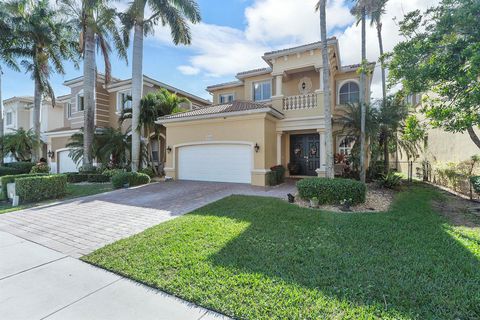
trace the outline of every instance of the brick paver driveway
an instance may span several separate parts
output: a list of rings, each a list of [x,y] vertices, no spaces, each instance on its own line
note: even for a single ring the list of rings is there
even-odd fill
[[[175,181],[166,183],[157,183],[133,189],[126,189],[107,193],[4,214],[0,215],[0,229],[7,232],[42,245],[73,257],[79,257],[95,250],[107,244],[140,232],[154,225],[171,219],[229,195],[238,194],[269,196],[286,198],[287,193],[293,193],[295,189],[293,181],[274,188],[253,187],[249,185],[237,184],[183,181]]]

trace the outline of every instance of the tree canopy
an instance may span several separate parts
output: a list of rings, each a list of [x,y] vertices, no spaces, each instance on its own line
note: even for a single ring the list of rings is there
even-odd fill
[[[480,126],[480,2],[476,0],[442,0],[439,5],[424,12],[416,11],[407,14],[400,23],[400,31],[406,40],[396,45],[392,53],[388,55],[390,85],[401,83],[406,93],[425,93],[422,110],[433,127],[438,127],[451,132],[463,132],[467,131],[474,142],[480,149],[480,141],[473,128]]]

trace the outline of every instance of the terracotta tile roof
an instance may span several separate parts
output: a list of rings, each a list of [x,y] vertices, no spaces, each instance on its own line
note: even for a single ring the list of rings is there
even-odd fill
[[[223,83],[212,85],[207,87],[207,91],[211,89],[218,88],[216,87],[233,86],[239,86],[243,84],[243,82],[238,80],[233,80],[235,81],[231,81]]]
[[[321,41],[311,43],[302,45],[289,48],[279,49],[281,50],[276,50],[269,52],[267,52],[263,55],[265,56],[272,55],[285,52],[299,50],[313,46],[320,45],[321,43]],[[332,37],[327,39],[327,43],[329,41],[336,40],[336,37]]]
[[[260,68],[244,71],[237,73],[237,78],[238,76],[247,75],[253,73],[271,72],[272,70],[271,68],[267,67],[263,68]]]
[[[162,117],[158,119],[159,121],[164,120],[169,120],[187,118],[191,117],[204,116],[234,112],[238,112],[256,110],[268,108],[274,110],[268,104],[237,100],[230,103],[222,104],[215,105],[197,109],[191,111],[169,115]]]

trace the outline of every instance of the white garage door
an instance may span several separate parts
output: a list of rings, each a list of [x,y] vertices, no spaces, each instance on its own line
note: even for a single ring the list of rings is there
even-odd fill
[[[60,173],[73,172],[77,172],[78,168],[75,162],[70,158],[69,154],[70,150],[65,150],[57,152],[57,156],[58,172]]]
[[[187,180],[208,181],[224,182],[245,183],[251,183],[252,159],[252,150],[250,146],[246,145],[224,144],[212,144],[210,145],[205,145],[187,146],[179,148],[178,157],[178,173],[179,179]]]

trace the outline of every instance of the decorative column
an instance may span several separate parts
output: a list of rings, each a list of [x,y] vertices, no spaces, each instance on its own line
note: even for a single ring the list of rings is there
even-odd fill
[[[323,74],[323,69],[322,67],[318,69],[319,75],[319,91],[322,92],[324,91],[324,87]]]
[[[324,129],[318,129],[317,131],[319,134],[320,155],[320,165],[318,169],[316,169],[317,175],[320,176],[325,176],[326,164],[326,142]]]
[[[278,97],[283,96],[282,88],[283,84],[282,79],[283,81],[283,76],[281,75],[276,75],[276,94],[274,94]]]
[[[282,163],[282,137],[283,133],[281,132],[277,132],[277,165],[281,165]]]

